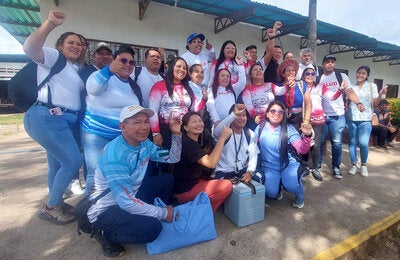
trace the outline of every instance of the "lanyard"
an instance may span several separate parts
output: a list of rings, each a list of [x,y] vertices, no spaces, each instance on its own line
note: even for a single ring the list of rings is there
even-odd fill
[[[240,136],[239,146],[237,146],[236,139],[236,135],[233,133],[234,134],[233,139],[234,139],[235,151],[235,173],[238,173],[240,169],[239,170],[238,163],[239,163],[238,156],[242,143],[243,135],[243,129]]]

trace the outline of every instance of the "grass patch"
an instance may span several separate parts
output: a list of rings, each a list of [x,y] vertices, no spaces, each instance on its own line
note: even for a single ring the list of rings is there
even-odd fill
[[[18,124],[22,124],[23,122],[23,118],[24,114],[20,113],[22,114],[17,114],[2,116],[0,116],[0,125],[7,125]]]

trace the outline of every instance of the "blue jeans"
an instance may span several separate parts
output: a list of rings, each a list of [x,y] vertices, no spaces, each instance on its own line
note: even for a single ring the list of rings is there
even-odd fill
[[[81,129],[81,139],[83,150],[86,167],[87,171],[86,182],[86,194],[89,195],[91,191],[93,186],[95,169],[97,166],[97,161],[100,154],[105,145],[113,139],[108,139],[94,134],[88,133]]]
[[[346,124],[345,115],[339,116],[327,116],[325,123],[324,131],[322,136],[321,147],[320,165],[322,165],[325,142],[328,133],[329,131],[330,140],[332,148],[332,168],[340,168],[342,157],[342,134]]]
[[[76,142],[72,131],[77,119],[76,114],[66,113],[62,115],[50,115],[49,110],[45,107],[38,105],[33,105],[26,113],[24,117],[24,127],[29,136],[41,145],[46,150],[48,163],[48,180],[49,194],[48,207],[62,206],[63,202],[63,194],[73,178],[75,177],[82,163],[82,159],[79,148]]]
[[[115,205],[110,207],[97,218],[97,219],[92,225],[102,231],[104,237],[109,241],[124,244],[139,244],[152,242],[156,239],[162,230],[162,226],[160,220],[152,217],[132,214],[122,209],[117,205]],[[161,174],[159,175],[145,178],[136,196],[136,197],[149,204],[153,204],[154,198],[158,197],[167,203],[172,193],[174,184],[174,177],[170,174]]]
[[[359,145],[360,149],[361,164],[366,164],[368,158],[369,144],[369,140],[372,128],[371,121],[347,121],[347,129],[349,136],[350,141],[349,142],[349,151],[350,157],[352,164],[356,164],[357,160],[357,144]]]

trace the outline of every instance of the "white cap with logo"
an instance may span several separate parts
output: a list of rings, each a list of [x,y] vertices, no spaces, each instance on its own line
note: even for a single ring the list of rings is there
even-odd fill
[[[142,106],[138,105],[132,105],[123,108],[120,113],[119,122],[123,122],[124,120],[133,116],[139,113],[145,113],[148,117],[152,117],[155,114],[154,111],[148,108],[143,108]]]

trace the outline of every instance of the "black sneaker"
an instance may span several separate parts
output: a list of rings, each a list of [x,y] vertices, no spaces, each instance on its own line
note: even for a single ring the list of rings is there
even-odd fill
[[[323,181],[323,177],[322,176],[318,169],[313,169],[311,170],[312,176],[313,176],[315,180],[319,181]]]
[[[337,179],[342,179],[343,177],[343,176],[339,168],[335,167],[334,169],[333,167],[333,177]]]
[[[103,252],[103,254],[107,257],[117,257],[121,256],[125,253],[125,249],[124,248],[121,244],[108,241],[101,233],[102,232],[95,228],[94,231],[94,235],[95,239],[99,242],[102,248]]]

